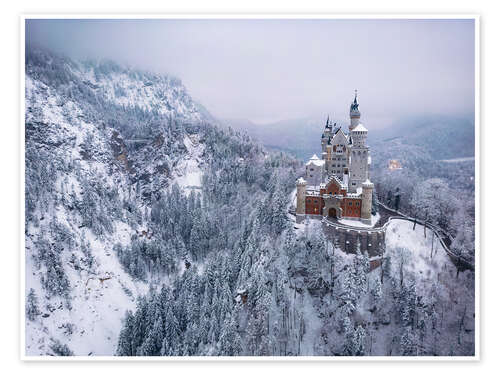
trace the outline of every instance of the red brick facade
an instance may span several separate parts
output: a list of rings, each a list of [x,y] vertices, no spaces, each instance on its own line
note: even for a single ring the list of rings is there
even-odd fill
[[[350,217],[361,218],[361,206],[362,202],[361,198],[344,198],[341,205],[343,217]],[[311,215],[323,215],[323,209],[325,205],[324,201],[322,196],[314,195],[306,195],[305,202],[305,213]]]
[[[345,198],[343,201],[342,206],[343,212],[343,216],[348,217],[355,217],[360,218],[361,216],[361,208],[362,200],[359,198]]]
[[[347,190],[341,187],[335,179],[331,179],[325,187],[320,189],[320,194],[316,195],[306,194],[305,203],[305,213],[311,215],[323,215],[323,209],[325,205],[323,198],[322,198],[324,194],[333,195],[342,195],[343,197],[341,205],[343,217],[350,217],[361,218],[361,209],[362,201],[361,197],[355,198],[347,197]]]
[[[322,215],[322,211],[324,206],[324,202],[322,197],[315,195],[306,195],[305,213],[307,214],[314,215]]]

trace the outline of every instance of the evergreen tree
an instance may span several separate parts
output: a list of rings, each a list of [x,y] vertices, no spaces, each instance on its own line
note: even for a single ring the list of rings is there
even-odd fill
[[[38,305],[38,299],[35,292],[33,288],[29,288],[31,289],[26,297],[26,304],[25,306],[26,316],[30,321],[34,321],[39,314],[40,316],[40,313]]]
[[[411,327],[406,327],[404,330],[400,340],[400,349],[401,355],[406,356],[412,356],[417,355],[417,344],[416,339],[412,331]]]

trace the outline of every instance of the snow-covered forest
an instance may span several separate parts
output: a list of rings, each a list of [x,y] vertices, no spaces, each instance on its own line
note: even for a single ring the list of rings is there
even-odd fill
[[[470,356],[475,354],[474,271],[458,272],[440,244],[423,226],[396,219],[389,224],[383,265],[371,271],[367,254],[346,255],[325,235],[319,222],[310,220],[298,226],[288,210],[293,201],[295,181],[302,173],[302,162],[284,153],[270,152],[241,132],[220,126],[190,96],[179,79],[131,69],[109,62],[77,62],[44,50],[26,48],[25,185],[26,355],[210,356],[359,356],[363,355],[412,356]],[[374,177],[379,197],[392,206],[398,194],[398,208],[449,231],[453,239],[452,249],[470,259],[474,259],[474,189],[450,187],[448,181],[428,175],[423,183],[415,184],[421,175],[378,173]]]

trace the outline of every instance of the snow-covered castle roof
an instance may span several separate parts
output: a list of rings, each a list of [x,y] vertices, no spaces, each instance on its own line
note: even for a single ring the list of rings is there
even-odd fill
[[[312,165],[319,166],[323,166],[325,162],[324,160],[319,159],[317,155],[315,153],[306,164],[306,166]]]
[[[359,131],[363,132],[367,132],[368,131],[361,123],[357,125],[352,131],[359,132]]]

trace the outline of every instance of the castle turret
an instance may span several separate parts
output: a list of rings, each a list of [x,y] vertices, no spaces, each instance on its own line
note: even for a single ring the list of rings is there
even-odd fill
[[[366,222],[371,224],[371,219],[372,199],[372,195],[374,186],[368,178],[362,185],[362,200],[361,215],[361,219]]]
[[[368,131],[364,126],[363,124],[359,123],[355,128],[351,129],[350,136],[351,134],[352,143],[353,147],[359,147],[361,148],[366,146],[366,142]]]
[[[355,90],[355,96],[354,100],[351,105],[350,110],[350,120],[351,120],[349,128],[350,131],[356,127],[359,123],[360,119],[360,112],[358,108],[359,105],[357,101],[357,90]]]
[[[359,106],[357,99],[357,90],[355,96],[350,108],[351,123],[349,127],[350,131],[350,139],[351,143],[350,152],[350,159],[349,192],[358,192],[363,182],[369,178],[369,169],[370,151],[366,143],[368,131],[359,121],[360,117]]]
[[[296,215],[305,215],[305,202],[306,190],[307,182],[303,178],[299,178],[296,183],[297,190],[296,199]]]

